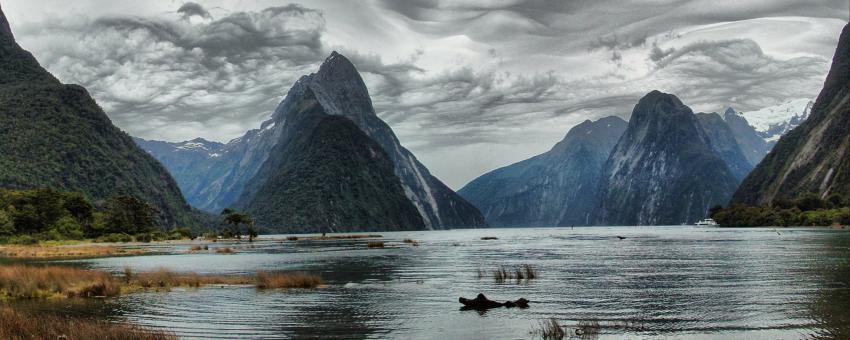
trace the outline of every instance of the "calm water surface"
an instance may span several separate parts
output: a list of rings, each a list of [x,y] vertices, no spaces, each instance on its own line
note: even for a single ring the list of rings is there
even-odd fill
[[[168,255],[93,259],[80,262],[86,266],[120,273],[126,265],[139,272],[163,267],[171,270],[215,274],[252,274],[259,270],[300,270],[318,273],[329,283],[326,288],[311,290],[260,290],[247,286],[219,286],[128,295],[112,301],[87,304],[79,309],[102,314],[113,320],[164,328],[187,338],[399,338],[444,339],[471,338],[533,338],[532,331],[540,321],[553,317],[565,325],[574,325],[583,320],[595,320],[603,326],[598,338],[786,339],[848,336],[850,303],[850,231],[823,229],[731,229],[684,227],[597,227],[593,228],[463,230],[428,232],[382,233],[387,249],[367,249],[365,240],[347,240],[282,242],[266,238],[251,245],[239,244],[235,255],[187,254],[187,247],[162,248]],[[480,292],[499,301],[524,297],[532,301],[529,309],[496,309],[483,313],[459,310],[458,296],[473,297]],[[491,276],[479,277],[478,268],[490,272],[499,265],[533,264],[541,277],[526,283],[497,283]],[[408,237],[421,243],[417,248],[401,242]],[[499,240],[481,240],[481,236],[496,236]]]

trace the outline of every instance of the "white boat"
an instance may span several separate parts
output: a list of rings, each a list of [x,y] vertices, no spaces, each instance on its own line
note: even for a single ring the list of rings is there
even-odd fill
[[[695,225],[700,226],[717,226],[718,224],[716,221],[710,218],[706,219],[704,219],[697,222]]]

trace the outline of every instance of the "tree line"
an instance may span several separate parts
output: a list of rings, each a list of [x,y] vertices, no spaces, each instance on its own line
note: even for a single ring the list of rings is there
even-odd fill
[[[147,241],[191,237],[191,231],[187,228],[176,228],[168,232],[163,231],[157,219],[158,210],[146,202],[132,196],[118,195],[104,201],[92,202],[79,192],[62,192],[47,188],[26,190],[0,190],[0,242],[9,243],[33,243],[50,240],[71,240],[92,239],[107,242]]]
[[[833,194],[824,199],[814,193],[807,193],[795,199],[778,199],[768,204],[755,206],[740,204],[733,204],[725,208],[718,206],[711,209],[711,215],[721,226],[738,227],[779,226],[817,226],[850,225],[850,201],[846,196],[839,194]]]

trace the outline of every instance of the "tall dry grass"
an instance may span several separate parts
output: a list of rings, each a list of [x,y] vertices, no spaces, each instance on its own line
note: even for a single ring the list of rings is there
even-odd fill
[[[303,272],[274,272],[258,271],[256,278],[256,287],[262,289],[289,288],[315,288],[325,284],[324,280],[320,277],[314,274]]]
[[[4,257],[25,258],[67,258],[114,256],[139,255],[149,252],[144,249],[135,249],[112,246],[86,245],[62,245],[56,246],[34,245],[11,245],[7,246],[0,246],[0,256]]]
[[[121,283],[113,276],[108,273],[71,267],[55,266],[38,267],[17,265],[0,266],[0,297],[15,299],[34,299],[64,297],[108,297],[120,295]]]
[[[72,319],[49,315],[32,315],[23,313],[4,307],[0,307],[0,339],[9,340],[45,340],[66,339],[70,340],[85,339],[112,339],[135,340],[175,340],[178,338],[173,334],[162,331],[148,329],[132,325],[111,323],[103,321],[96,321]]]
[[[538,324],[537,328],[532,331],[532,334],[539,335],[541,339],[548,340],[562,340],[569,334],[565,329],[554,317],[548,320],[542,321]]]

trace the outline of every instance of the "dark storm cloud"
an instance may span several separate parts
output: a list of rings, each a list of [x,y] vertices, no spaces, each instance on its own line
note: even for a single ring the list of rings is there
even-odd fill
[[[199,23],[191,23],[180,18],[102,17],[89,22],[61,21],[38,27],[39,35],[48,48],[39,57],[52,70],[58,73],[63,80],[82,84],[89,88],[118,124],[135,134],[148,137],[173,139],[177,135],[184,137],[212,130],[232,136],[251,128],[270,111],[298,76],[309,71],[325,54],[321,41],[325,23],[322,13],[295,4],[253,12],[234,12],[220,18]],[[182,6],[181,15],[206,12],[201,6]],[[81,43],[72,45],[62,42],[70,37]]]
[[[182,14],[184,18],[189,18],[193,16],[197,16],[203,18],[210,18],[212,17],[208,11],[200,5],[196,3],[192,2],[187,2],[180,7],[176,12]]]

